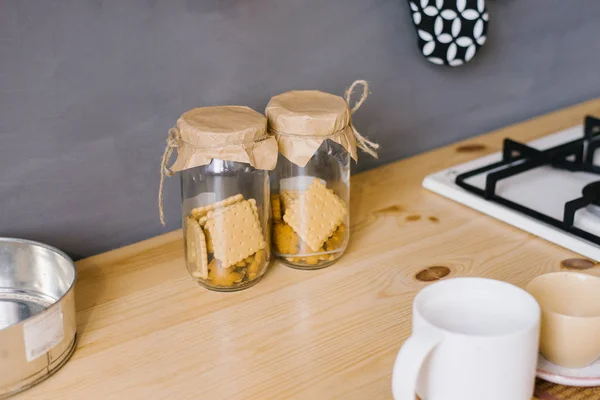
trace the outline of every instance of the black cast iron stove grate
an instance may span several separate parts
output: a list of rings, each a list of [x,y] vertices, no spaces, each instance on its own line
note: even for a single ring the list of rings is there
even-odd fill
[[[583,137],[545,150],[539,150],[507,138],[503,142],[503,160],[458,175],[455,181],[458,186],[489,201],[495,202],[599,245],[600,237],[573,226],[576,211],[590,205],[600,206],[600,180],[587,185],[583,188],[581,197],[565,203],[563,219],[559,220],[546,215],[502,197],[496,193],[496,186],[499,181],[538,167],[546,166],[569,171],[577,171],[600,174],[600,166],[593,165],[594,155],[600,144],[600,119],[589,116],[585,118]],[[481,189],[465,182],[470,178],[487,172],[485,188]]]

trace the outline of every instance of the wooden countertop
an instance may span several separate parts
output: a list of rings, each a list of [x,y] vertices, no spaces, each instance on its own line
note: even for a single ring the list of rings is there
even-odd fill
[[[410,333],[411,302],[415,294],[428,283],[417,280],[414,275],[434,265],[450,268],[450,276],[483,276],[507,281],[522,286],[538,274],[560,269],[560,261],[578,255],[423,189],[420,182],[427,174],[501,149],[503,137],[527,141],[583,122],[585,114],[600,115],[600,98],[513,126],[356,175],[352,179],[351,242],[346,255],[335,265],[319,271],[298,271],[275,263],[263,281],[251,289],[235,293],[216,293],[202,289],[186,274],[180,230],[78,262],[79,279],[76,288],[79,343],[73,358],[55,376],[21,395],[17,399],[312,399],[391,399],[390,376],[397,350]],[[598,266],[589,271],[600,274]]]

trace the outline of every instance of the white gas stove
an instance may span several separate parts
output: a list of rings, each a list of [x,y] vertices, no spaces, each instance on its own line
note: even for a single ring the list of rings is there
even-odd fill
[[[584,124],[523,144],[505,138],[504,150],[427,176],[422,183],[425,188],[482,212],[596,261],[600,261],[600,151],[595,151],[600,145],[600,119],[587,117]]]

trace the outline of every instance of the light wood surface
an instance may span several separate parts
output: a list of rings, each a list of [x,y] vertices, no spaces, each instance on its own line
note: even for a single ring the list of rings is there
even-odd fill
[[[79,340],[78,349],[67,365],[52,378],[16,398],[26,399],[390,399],[390,375],[396,352],[410,333],[411,299],[428,283],[418,281],[414,275],[431,266],[447,266],[450,270],[448,277],[483,276],[507,281],[522,286],[538,274],[560,269],[560,261],[577,255],[421,188],[421,181],[426,174],[500,150],[503,137],[527,141],[582,122],[586,113],[600,115],[599,99],[354,176],[352,180],[351,224],[352,240],[346,255],[335,265],[319,271],[298,271],[275,263],[263,281],[249,290],[226,294],[206,291],[193,282],[184,268],[181,232],[174,232],[78,262],[79,279],[76,288]],[[596,266],[590,273],[600,274]]]

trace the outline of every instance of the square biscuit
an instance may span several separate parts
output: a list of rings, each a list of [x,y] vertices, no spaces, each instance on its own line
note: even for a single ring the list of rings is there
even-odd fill
[[[205,235],[197,220],[189,215],[186,220],[186,234],[187,254],[188,262],[195,266],[196,270],[192,272],[192,275],[197,278],[208,279],[208,259]]]
[[[289,224],[302,240],[307,243],[311,250],[317,252],[329,237],[344,220],[348,211],[345,203],[319,180],[315,179],[306,191],[286,209],[283,218],[286,223]]]
[[[232,196],[221,201],[204,206],[195,208],[190,211],[194,218],[200,220],[201,224],[205,224],[205,220],[201,220],[210,212],[218,208],[225,207],[229,206],[243,200],[243,194],[238,194],[233,196]]]
[[[212,239],[214,252],[214,257],[219,260],[224,268],[229,268],[258,251],[265,248],[266,244],[255,207],[249,200],[243,200],[228,207],[222,208],[209,212],[208,216],[208,220],[205,226],[208,230]]]

